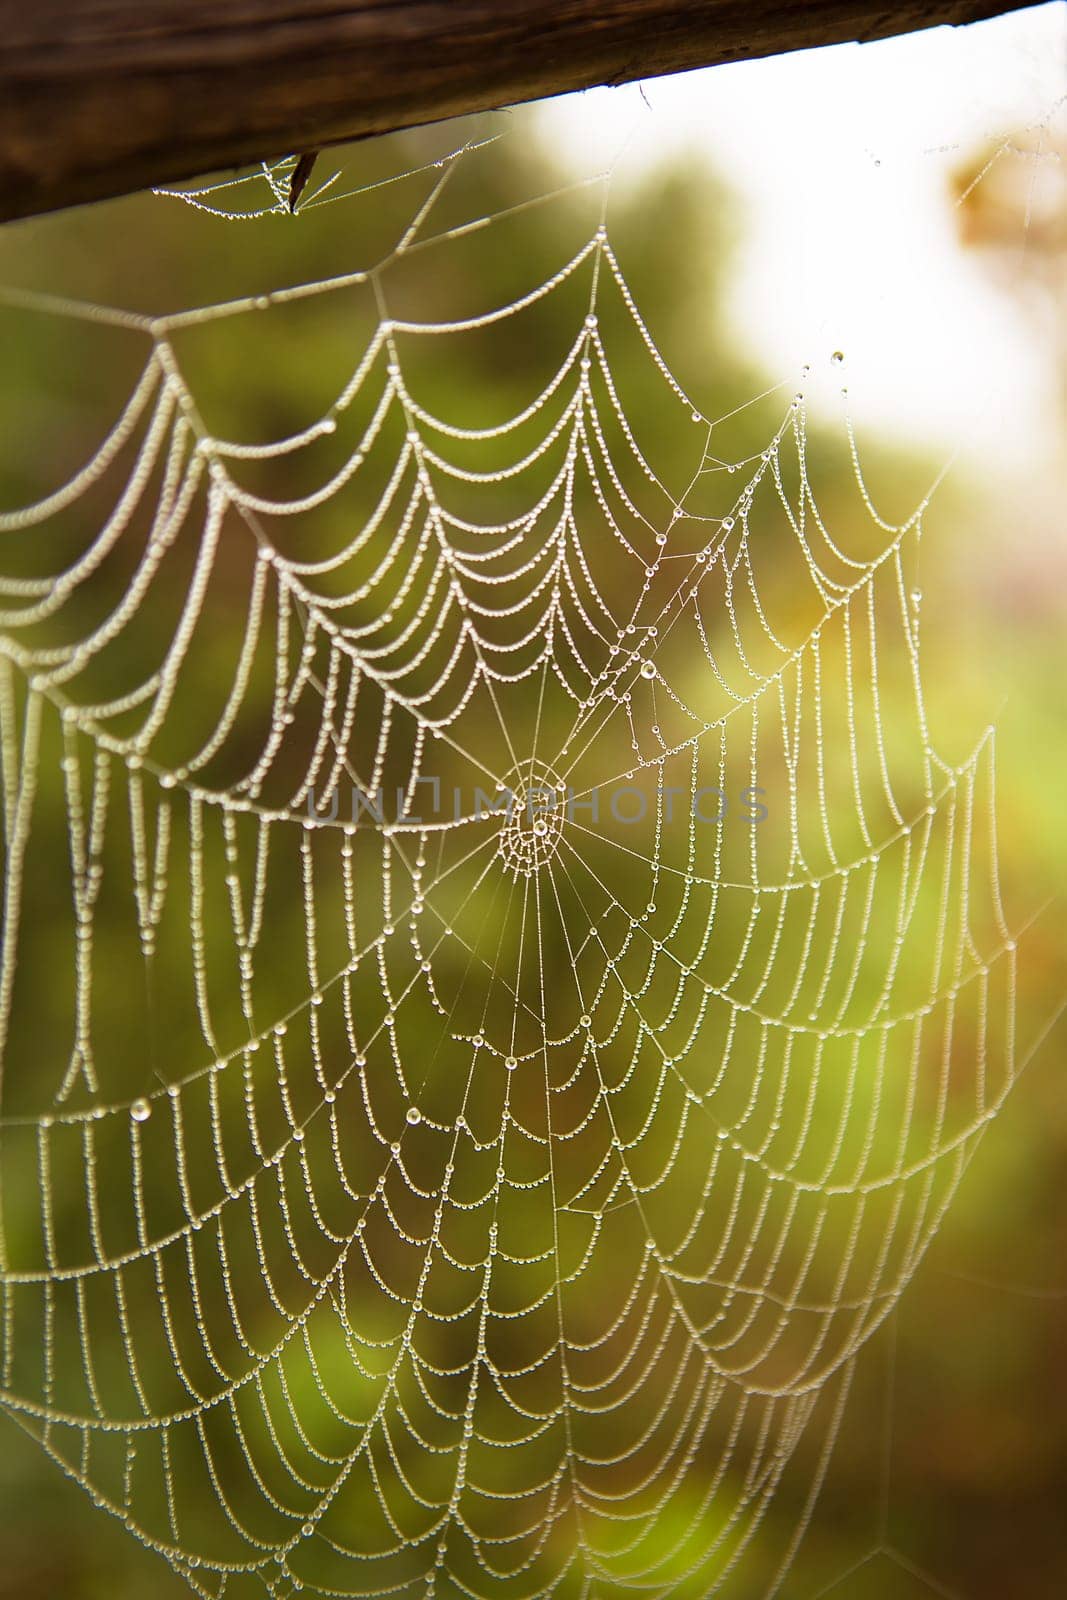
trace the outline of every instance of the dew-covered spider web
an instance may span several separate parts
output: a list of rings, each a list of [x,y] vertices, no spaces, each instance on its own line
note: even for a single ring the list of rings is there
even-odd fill
[[[138,350],[128,400],[67,482],[3,515],[0,680],[4,805],[2,1389],[4,1410],[202,1596],[702,1596],[776,1591],[811,1512],[860,1349],[898,1303],[1011,1081],[1015,955],[997,884],[991,736],[959,767],[937,757],[923,714],[916,559],[927,501],[897,522],[880,513],[844,422],[849,491],[822,494],[801,378],[753,402],[767,422],[759,450],[735,451],[736,425],[676,382],[630,289],[601,186],[580,232],[568,210],[554,270],[484,304],[459,251],[507,249],[507,216],[434,224],[462,151],[428,167],[427,194],[376,266],[161,317],[12,291],[5,303],[59,331],[77,325]],[[327,318],[346,373],[329,406],[298,431],[259,439],[221,437],[199,392],[204,340],[231,338],[254,383],[261,329],[307,309]],[[289,163],[236,190],[198,189],[190,202],[214,210],[285,212]],[[541,367],[483,393],[476,376],[506,330]],[[789,1528],[774,1509],[791,1479]]]

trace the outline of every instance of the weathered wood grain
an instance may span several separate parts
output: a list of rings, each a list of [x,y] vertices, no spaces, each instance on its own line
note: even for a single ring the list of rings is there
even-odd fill
[[[847,0],[414,0],[27,0],[0,0],[0,218],[13,218],[375,133],[596,85],[847,40],[876,38],[942,23],[966,23],[1017,7],[1013,0],[905,0],[892,6],[870,6]]]

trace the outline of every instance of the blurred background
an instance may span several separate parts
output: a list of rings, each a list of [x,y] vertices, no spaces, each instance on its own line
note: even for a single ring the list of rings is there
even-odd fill
[[[850,418],[876,505],[900,521],[938,479],[914,576],[921,588],[923,672],[934,748],[956,763],[996,724],[1000,870],[1009,923],[1019,934],[1018,1054],[1026,1069],[976,1154],[939,1232],[896,1311],[864,1349],[817,1511],[780,1592],[791,1599],[907,1600],[930,1593],[975,1600],[1060,1596],[1067,1573],[1063,1512],[1067,1467],[1067,1095],[1063,1074],[1067,947],[1064,937],[1067,642],[1067,8],[1055,3],[970,28],[798,55],[562,99],[513,113],[322,154],[298,215],[220,216],[274,205],[265,179],[175,196],[143,196],[0,229],[0,286],[154,314],[258,295],[369,266],[391,247],[426,191],[426,167],[466,139],[498,138],[458,166],[441,226],[455,226],[548,194],[502,229],[476,232],[446,284],[426,250],[397,291],[424,318],[502,302],[552,272],[595,221],[609,167],[608,227],[634,295],[667,363],[709,419],[736,417],[725,437],[739,462],[761,450],[794,392],[803,389],[823,501],[836,525],[859,514],[844,425]],[[92,455],[134,385],[144,353],[133,333],[26,303],[0,296],[0,510],[49,492]],[[189,1594],[188,1585],[91,1503],[9,1419],[0,1458],[0,1595],[94,1597]],[[348,370],[329,295],[301,312],[203,323],[180,346],[183,365],[214,434],[251,441],[281,438],[319,417]],[[458,397],[454,370],[423,374],[440,411],[471,423],[506,411],[538,381],[542,363],[516,319],[473,352]],[[67,1000],[52,996],[46,962],[59,914],[41,893],[9,1071],[21,1106],[32,1106],[35,1063],[61,1047]],[[665,479],[679,480],[690,450],[634,356],[620,355],[631,417]],[[122,943],[117,933],[99,1004],[123,1018]],[[774,1563],[756,1548],[739,1569],[740,1592],[761,1593]],[[786,1540],[803,1496],[770,1508],[768,1544]]]

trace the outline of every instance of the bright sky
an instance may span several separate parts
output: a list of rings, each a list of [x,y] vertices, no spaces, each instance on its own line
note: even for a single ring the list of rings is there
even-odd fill
[[[833,406],[843,380],[856,414],[903,433],[1020,462],[1057,426],[1057,372],[1023,313],[958,246],[947,185],[949,172],[989,142],[1042,122],[1064,137],[1067,87],[1067,5],[1060,0],[962,29],[940,28],[863,46],[843,45],[566,97],[543,108],[547,133],[579,173],[609,164],[625,144],[617,181],[696,145],[733,186],[744,208],[746,237],[737,265],[731,306],[739,334],[775,374],[787,379],[811,362],[806,388],[813,405]],[[842,367],[829,362],[834,350],[846,352]]]

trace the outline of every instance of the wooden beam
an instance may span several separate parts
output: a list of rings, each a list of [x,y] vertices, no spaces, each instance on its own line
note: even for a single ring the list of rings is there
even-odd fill
[[[960,24],[1016,8],[1022,0],[904,0],[876,7],[849,0],[376,0],[0,0],[0,219],[19,217],[363,136],[587,87],[848,40],[882,37],[943,23]]]

